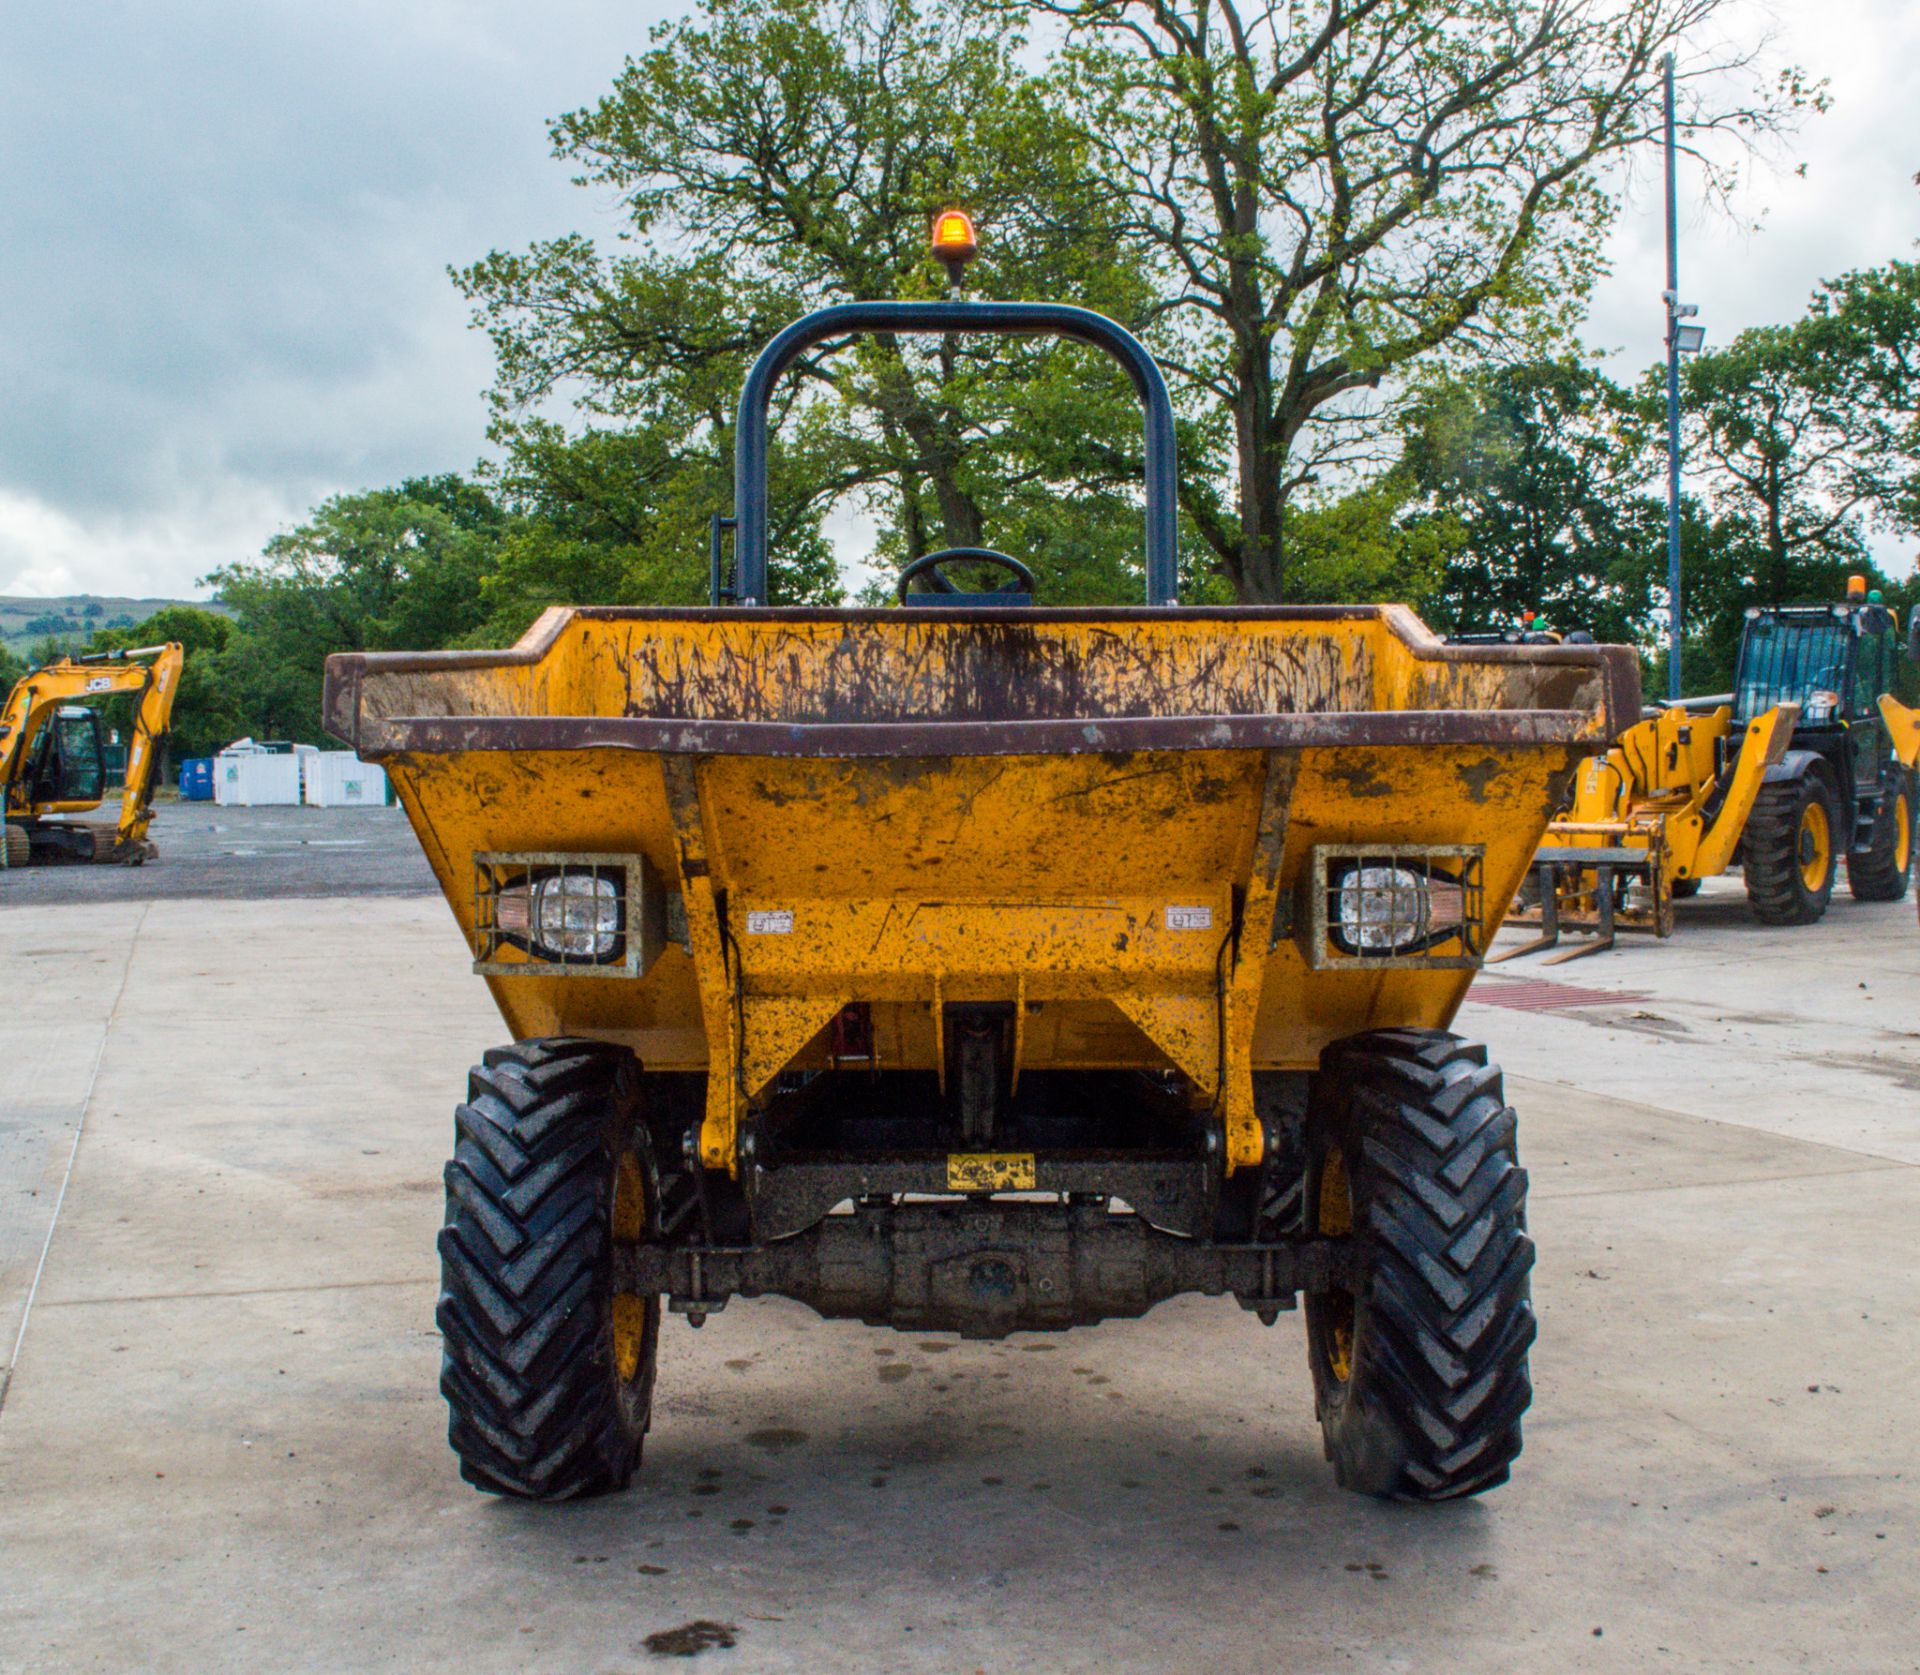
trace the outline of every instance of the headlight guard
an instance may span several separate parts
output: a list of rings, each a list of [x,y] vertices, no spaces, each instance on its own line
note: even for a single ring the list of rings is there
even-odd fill
[[[1482,963],[1487,945],[1482,847],[1461,845],[1329,844],[1314,846],[1303,883],[1303,911],[1297,915],[1309,964],[1315,969],[1475,969]]]
[[[635,978],[644,975],[665,941],[665,892],[657,874],[642,854],[530,853],[475,853],[473,944],[475,973],[495,976],[568,974]]]

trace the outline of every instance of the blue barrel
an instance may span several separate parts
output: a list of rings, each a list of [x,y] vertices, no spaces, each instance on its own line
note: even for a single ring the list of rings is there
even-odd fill
[[[211,757],[184,759],[180,765],[178,777],[180,793],[183,799],[192,802],[211,801],[214,797],[214,761]]]

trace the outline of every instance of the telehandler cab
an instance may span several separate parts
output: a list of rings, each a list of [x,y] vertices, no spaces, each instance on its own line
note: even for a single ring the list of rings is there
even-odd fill
[[[551,609],[512,650],[336,655],[327,666],[328,729],[386,767],[513,1039],[472,1071],[448,1170],[440,1320],[452,1444],[473,1484],[539,1500],[617,1489],[630,1481],[649,1422],[664,1307],[697,1326],[739,1297],[778,1295],[874,1325],[993,1338],[1140,1315],[1176,1293],[1230,1296],[1267,1324],[1304,1295],[1311,1375],[1325,1447],[1342,1484],[1371,1493],[1440,1501],[1500,1484],[1519,1450],[1535,1324],[1516,1121],[1484,1049],[1447,1030],[1573,770],[1639,712],[1633,652],[1594,645],[1446,646],[1402,607],[1180,607],[1172,407],[1153,357],[1109,319],[1067,305],[949,300],[842,304],[776,335],[747,375],[737,422],[734,607]],[[796,357],[855,334],[1063,334],[1102,349],[1127,371],[1146,408],[1144,607],[1035,606],[1025,565],[987,549],[926,554],[894,609],[796,609],[768,605],[769,394]],[[963,594],[942,567],[959,558],[1005,571],[1004,589]]]
[[[62,658],[28,674],[15,685],[0,713],[0,811],[4,811],[4,843],[0,843],[0,866],[15,867],[50,861],[113,861],[138,866],[156,852],[147,838],[154,784],[184,661],[182,645],[168,644]],[[102,721],[92,702],[121,694],[136,697],[118,818],[112,827],[67,818],[99,807],[106,797],[106,751]]]
[[[1798,705],[1790,745],[1767,774],[1739,847],[1748,896],[1756,916],[1769,923],[1799,924],[1820,918],[1832,893],[1839,858],[1845,856],[1849,889],[1858,901],[1896,901],[1906,894],[1912,869],[1915,779],[1894,750],[1895,727],[1908,711],[1891,693],[1900,652],[1896,616],[1854,577],[1846,604],[1748,609],[1736,673],[1732,712],[1737,722],[1762,714],[1770,705]]]

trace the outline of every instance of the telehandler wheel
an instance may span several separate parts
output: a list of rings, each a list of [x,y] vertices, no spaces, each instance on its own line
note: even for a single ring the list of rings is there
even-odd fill
[[[1402,1029],[1368,1033],[1334,1045],[1324,1054],[1309,1107],[1306,1202],[1314,1231],[1355,1235],[1361,1264],[1355,1290],[1309,1294],[1305,1305],[1311,1363],[1325,1450],[1343,1487],[1372,1494],[1433,1502],[1473,1494],[1502,1484],[1521,1449],[1521,1417],[1531,1398],[1527,1354],[1537,1332],[1528,1283],[1535,1250],[1525,1230],[1526,1175],[1515,1159],[1515,1113],[1505,1105],[1500,1070],[1487,1064],[1485,1049],[1441,1031]]]
[[[1856,900],[1873,902],[1902,900],[1907,891],[1912,868],[1914,840],[1912,800],[1908,788],[1902,784],[1891,797],[1883,799],[1868,849],[1849,856],[1847,865],[1849,888]]]
[[[660,1316],[660,1300],[614,1293],[614,1246],[640,1242],[656,1225],[640,1118],[639,1065],[625,1049],[583,1040],[553,1037],[489,1051],[470,1075],[469,1099],[456,1110],[456,1152],[446,1169],[447,1214],[439,1241],[443,1280],[437,1315],[444,1346],[441,1388],[451,1407],[449,1437],[468,1482],[490,1492],[537,1500],[556,1500],[622,1489],[633,1475],[650,1418]]]
[[[1831,897],[1837,871],[1837,834],[1841,828],[1834,795],[1821,777],[1811,772],[1794,781],[1762,785],[1741,840],[1746,887],[1751,909],[1762,924],[1793,925],[1815,922],[1823,916]]]

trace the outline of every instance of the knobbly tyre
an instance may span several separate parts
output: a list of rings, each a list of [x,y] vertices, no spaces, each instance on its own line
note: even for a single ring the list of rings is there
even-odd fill
[[[780,1295],[871,1325],[995,1338],[1139,1315],[1178,1293],[1230,1295],[1267,1324],[1304,1295],[1313,1387],[1328,1457],[1351,1489],[1435,1501],[1500,1484],[1520,1449],[1534,1321],[1515,1117],[1483,1049],[1446,1031],[1574,769],[1640,712],[1633,653],[1588,645],[1446,647],[1402,607],[1179,607],[1172,408],[1151,355],[1110,320],[1068,305],[949,300],[844,304],[803,318],[772,340],[746,378],[737,430],[734,604],[675,609],[550,609],[512,651],[336,655],[327,665],[328,728],[387,769],[512,1037],[472,1071],[448,1169],[440,1319],[452,1444],[473,1484],[539,1500],[620,1489],[634,1473],[650,1416],[663,1307],[697,1325],[737,1297]],[[1095,345],[1126,368],[1146,410],[1144,607],[1047,609],[1017,558],[974,548],[921,559],[891,609],[768,608],[768,394],[802,351],[865,332],[1058,334]],[[994,591],[964,592],[946,570],[960,561],[1010,578]]]

